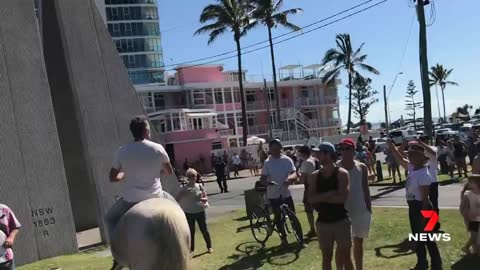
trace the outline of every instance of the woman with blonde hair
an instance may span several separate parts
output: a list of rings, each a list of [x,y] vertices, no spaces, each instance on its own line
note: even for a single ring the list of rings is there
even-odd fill
[[[191,168],[185,173],[188,179],[188,183],[182,187],[176,198],[178,202],[184,211],[189,225],[191,237],[191,243],[190,250],[193,254],[195,246],[195,223],[198,223],[198,225],[206,243],[208,253],[213,253],[211,238],[207,226],[205,209],[208,207],[208,198],[204,187],[196,182],[198,172]]]

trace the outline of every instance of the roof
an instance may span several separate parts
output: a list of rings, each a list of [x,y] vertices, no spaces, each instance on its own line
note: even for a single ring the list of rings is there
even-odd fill
[[[288,66],[284,66],[279,69],[281,70],[293,70],[298,68],[302,68],[302,65],[286,65]]]

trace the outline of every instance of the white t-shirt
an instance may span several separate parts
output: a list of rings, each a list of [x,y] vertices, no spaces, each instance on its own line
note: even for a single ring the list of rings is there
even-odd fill
[[[423,201],[423,199],[420,188],[422,186],[429,186],[432,182],[428,167],[423,168],[418,170],[414,170],[412,165],[408,163],[408,177],[406,183],[406,197],[407,201],[415,200],[419,201]]]
[[[232,155],[232,163],[235,165],[240,165],[241,161],[239,156],[238,155],[234,155],[233,157]]]
[[[308,159],[302,162],[300,168],[299,167],[299,172],[300,174],[311,175],[316,169],[316,163],[314,158],[313,157],[309,157]]]
[[[262,171],[262,175],[267,176],[267,181],[269,182],[273,181],[280,185],[267,185],[267,199],[276,199],[281,197],[286,198],[291,197],[291,193],[287,186],[283,185],[283,184],[291,173],[296,171],[296,169],[292,160],[288,156],[282,155],[279,159],[270,157],[265,161],[264,166]]]
[[[430,155],[429,152],[425,151],[425,155],[429,158],[428,166],[432,181],[434,183],[438,181],[438,177],[437,173],[438,169],[438,161],[437,157],[438,155],[437,151],[437,147],[431,146],[430,148],[435,151],[436,154],[434,155]]]
[[[168,155],[163,146],[148,140],[143,140],[126,144],[117,150],[112,167],[123,171],[125,174],[122,196],[125,201],[132,202],[137,202],[161,196],[163,192],[160,180],[160,173],[163,168],[163,164],[170,162]]]

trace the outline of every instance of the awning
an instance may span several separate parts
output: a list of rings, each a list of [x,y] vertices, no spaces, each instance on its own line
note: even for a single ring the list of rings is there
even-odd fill
[[[216,113],[210,112],[208,113],[189,113],[185,114],[189,117],[196,118],[210,117],[213,117],[219,115]]]

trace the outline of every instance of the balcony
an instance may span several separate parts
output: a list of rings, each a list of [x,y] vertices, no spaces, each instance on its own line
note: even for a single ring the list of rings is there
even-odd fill
[[[327,106],[338,105],[339,99],[338,101],[338,97],[328,96],[324,97],[318,97],[304,98],[300,98],[296,99],[297,106],[305,107],[314,106]]]
[[[266,102],[262,101],[254,101],[252,102],[248,102],[246,103],[246,107],[247,111],[251,111],[266,110]]]
[[[306,122],[308,124],[310,128],[315,129],[320,129],[327,128],[338,127],[342,124],[341,123],[340,119],[334,118],[324,121],[316,119],[312,119]]]
[[[269,130],[268,129],[268,125],[257,125],[253,126],[248,126],[248,134],[251,135],[268,134]]]

